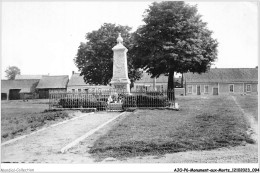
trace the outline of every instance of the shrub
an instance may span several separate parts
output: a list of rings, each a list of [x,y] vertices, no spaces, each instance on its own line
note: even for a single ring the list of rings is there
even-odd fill
[[[107,102],[105,101],[98,101],[97,104],[97,108],[96,106],[97,110],[106,110],[107,104]]]
[[[130,107],[135,107],[133,108],[137,107],[136,96],[130,96],[132,95],[128,96],[126,94],[123,99],[122,109],[123,108],[125,110]]]
[[[163,96],[163,92],[155,91],[149,91],[145,93],[148,95],[153,96]]]
[[[137,106],[140,107],[166,107],[168,102],[167,98],[162,96],[156,96],[142,95],[138,95],[137,98]]]
[[[96,104],[97,100],[95,98],[91,97],[80,97],[76,98],[70,97],[64,97],[66,98],[61,98],[59,101],[59,105],[60,105],[64,108],[91,108],[96,107]]]
[[[4,138],[8,137],[9,134],[7,133],[5,133],[1,136]]]
[[[67,98],[61,98],[59,102],[59,106],[60,105],[64,108],[97,108],[97,110],[105,110],[107,105],[106,101],[102,101],[106,99],[103,98],[98,100],[93,97],[77,98],[71,98],[65,97]]]
[[[101,98],[97,98],[97,101],[106,102],[108,101],[108,98],[103,97]]]
[[[99,94],[101,95],[96,95],[95,97],[97,101],[107,102],[108,100],[109,94]]]
[[[166,97],[162,96],[158,96],[142,95],[138,95],[134,96],[125,96],[123,100],[123,109],[125,109],[129,107],[166,107],[169,103]]]

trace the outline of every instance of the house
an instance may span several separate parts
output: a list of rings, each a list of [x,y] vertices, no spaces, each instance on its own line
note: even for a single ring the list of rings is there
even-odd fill
[[[258,83],[258,68],[216,68],[214,69],[210,69],[208,72],[200,74],[196,73],[185,73],[184,76],[185,89],[186,95],[209,95],[230,94],[253,94],[251,93],[257,94],[258,90],[257,91]]]
[[[69,80],[69,76],[67,75],[62,75],[58,76],[42,76],[42,77],[39,82],[36,88],[37,89],[39,93],[39,97],[40,99],[44,99],[49,98],[49,93],[54,92],[66,92],[67,85]]]
[[[19,80],[1,80],[1,100],[14,100],[21,99],[36,98],[37,96],[35,90],[36,92],[36,86],[38,85],[39,81],[39,79],[21,79]]]
[[[151,75],[147,74],[149,73],[144,72],[142,78],[139,80],[135,81],[134,86],[132,89],[134,91],[141,91],[139,90],[145,91],[154,90],[158,91],[162,91],[167,90],[168,82],[168,76],[161,75],[159,78],[151,78]],[[181,77],[174,79],[175,87],[176,88],[180,88],[182,87],[181,82]]]
[[[80,73],[75,73],[73,70],[72,75],[68,83],[67,90],[69,92],[86,92],[93,91],[110,89],[111,88],[108,84],[107,86],[103,85],[94,85],[86,84],[84,80],[83,76],[80,76]]]

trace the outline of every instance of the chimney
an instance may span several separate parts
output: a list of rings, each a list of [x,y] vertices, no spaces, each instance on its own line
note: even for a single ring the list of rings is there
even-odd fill
[[[74,71],[72,71],[72,76],[74,73]]]

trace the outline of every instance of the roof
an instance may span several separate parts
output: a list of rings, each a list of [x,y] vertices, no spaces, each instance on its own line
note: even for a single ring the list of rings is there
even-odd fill
[[[210,69],[208,72],[200,74],[196,73],[185,73],[184,76],[184,80],[186,80],[186,82],[221,82],[225,83],[228,82],[257,82],[258,80],[258,69],[256,68],[216,68],[214,69]]]
[[[19,74],[15,76],[16,81],[17,80],[24,79],[41,79],[43,75],[19,75]]]
[[[111,86],[105,85],[94,85],[86,84],[84,80],[83,76],[80,76],[80,73],[76,73],[72,74],[72,75],[68,83],[68,87],[72,87],[77,86],[77,87],[82,86],[88,86],[90,88],[96,88],[97,86],[101,88],[105,88],[104,87],[106,88]]]
[[[68,86],[87,86],[85,85],[89,86],[89,84],[86,84],[84,81],[83,76],[80,76],[80,73],[76,73],[72,74],[72,75],[69,81]]]
[[[151,75],[147,74],[149,73],[143,72],[143,75],[141,79],[134,82],[137,83],[153,83],[153,79],[155,78],[151,78]],[[168,77],[169,76],[161,75],[157,78],[156,79],[156,83],[168,83]],[[181,83],[181,78],[174,78],[175,80],[175,82],[177,82]]]
[[[35,88],[40,89],[49,89],[53,88],[51,89],[62,88],[66,88],[68,83],[69,77],[68,75],[62,75],[60,76],[43,76],[42,79],[40,79],[38,86]]]
[[[39,79],[22,79],[20,80],[1,80],[1,91],[2,93],[6,93],[11,89],[21,89],[20,93],[21,92],[33,92],[35,88],[39,81]]]

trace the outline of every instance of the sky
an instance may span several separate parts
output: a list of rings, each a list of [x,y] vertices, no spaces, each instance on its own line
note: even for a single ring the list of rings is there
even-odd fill
[[[1,43],[1,78],[5,79],[5,71],[8,66],[18,66],[21,70],[21,74],[44,75],[71,75],[72,71],[78,72],[73,60],[77,53],[77,49],[81,42],[86,42],[85,37],[86,33],[100,28],[103,23],[112,23],[131,26],[134,32],[140,25],[144,24],[142,20],[144,11],[148,8],[152,1],[125,1],[121,2],[117,1],[111,1],[107,2],[103,1],[76,1],[30,2],[26,1],[22,2],[2,2],[2,3],[1,28],[2,34]],[[255,68],[258,64],[258,32],[257,13],[258,7],[256,2],[193,2],[186,2],[193,5],[197,4],[198,9],[198,13],[202,15],[202,20],[208,23],[208,29],[213,31],[212,37],[218,40],[219,44],[218,51],[218,59],[213,67],[222,68]]]

